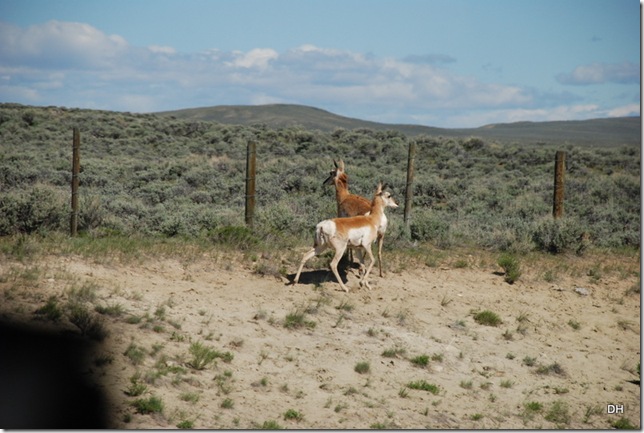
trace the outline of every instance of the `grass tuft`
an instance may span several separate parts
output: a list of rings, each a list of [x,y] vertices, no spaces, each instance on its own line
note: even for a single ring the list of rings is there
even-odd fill
[[[429,361],[429,356],[427,355],[420,355],[410,359],[411,363],[417,366],[421,367],[425,367],[428,365]]]
[[[135,408],[137,413],[141,414],[162,413],[164,405],[161,399],[155,396],[152,396],[146,399],[138,399],[131,403]]]
[[[440,387],[434,384],[429,383],[424,380],[418,380],[420,381],[411,382],[407,384],[408,388],[416,390],[421,390],[429,392],[436,395],[440,392]]]
[[[498,260],[498,264],[503,268],[505,272],[504,279],[507,283],[512,284],[518,280],[521,275],[520,262],[513,254],[509,253],[503,253]]]
[[[489,310],[484,310],[474,315],[474,320],[478,323],[482,325],[491,326],[497,326],[503,323],[500,317],[495,313]]]
[[[359,362],[355,365],[354,370],[356,372],[360,374],[365,374],[370,372],[370,366],[369,362],[366,362],[362,361],[364,362]]]
[[[298,309],[293,312],[286,315],[284,322],[284,327],[291,329],[307,328],[312,329],[316,327],[316,322],[307,320],[306,318],[306,314],[302,309]]]

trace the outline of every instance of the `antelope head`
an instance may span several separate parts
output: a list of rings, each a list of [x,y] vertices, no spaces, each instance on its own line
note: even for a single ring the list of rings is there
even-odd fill
[[[334,160],[333,162],[334,162],[335,169],[331,171],[329,176],[323,183],[323,185],[335,185],[335,181],[340,175],[340,174],[344,173],[344,162],[341,160],[339,160],[339,163]]]

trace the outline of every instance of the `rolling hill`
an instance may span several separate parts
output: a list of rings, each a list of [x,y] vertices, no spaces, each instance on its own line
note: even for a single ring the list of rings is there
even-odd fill
[[[284,104],[271,104],[254,106],[216,106],[160,112],[154,114],[182,119],[213,121],[225,124],[250,125],[263,124],[274,128],[295,127],[330,132],[336,129],[350,129],[396,130],[409,136],[426,135],[449,137],[468,137],[472,136],[504,142],[539,143],[571,143],[598,146],[637,145],[641,144],[641,117],[606,118],[576,121],[522,122],[502,124],[493,124],[475,128],[452,129],[402,124],[388,124],[368,121],[337,115],[321,109],[302,105]]]

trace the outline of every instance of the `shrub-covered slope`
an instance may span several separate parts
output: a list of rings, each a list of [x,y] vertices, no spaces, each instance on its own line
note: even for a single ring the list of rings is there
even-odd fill
[[[219,236],[231,226],[244,226],[246,146],[249,140],[257,142],[257,205],[253,238],[288,245],[309,243],[316,222],[336,215],[334,191],[322,183],[333,166],[333,158],[345,160],[351,191],[370,198],[378,181],[389,183],[401,208],[391,214],[390,243],[429,242],[444,247],[467,244],[498,250],[582,250],[588,245],[611,247],[640,246],[640,146],[600,148],[571,144],[555,147],[528,141],[505,145],[483,138],[409,137],[397,131],[353,130],[340,129],[328,133],[292,127],[273,129],[263,126],[236,126],[204,121],[180,120],[157,115],[0,104],[0,235],[69,230],[72,127],[81,129],[81,207],[80,230],[91,235]],[[551,219],[554,158],[556,150],[567,151],[565,218],[555,222]],[[402,221],[408,146],[411,139],[417,143],[411,224],[407,234]]]

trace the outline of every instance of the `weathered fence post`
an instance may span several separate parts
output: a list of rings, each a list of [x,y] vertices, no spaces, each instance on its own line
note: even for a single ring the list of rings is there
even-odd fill
[[[557,151],[556,154],[555,166],[554,187],[553,212],[553,216],[555,219],[560,217],[563,215],[564,197],[564,183],[565,161],[565,157],[566,155],[564,151]]]
[[[412,188],[414,171],[414,160],[416,149],[416,141],[412,140],[409,144],[408,156],[407,177],[405,193],[404,220],[404,222],[406,229],[409,229],[410,221],[410,216],[412,201],[413,192]]]
[[[252,140],[248,142],[247,149],[246,185],[245,210],[245,219],[246,225],[252,229],[254,225],[255,191],[256,154],[256,143]]]
[[[78,128],[73,128],[73,146],[72,169],[72,180],[71,187],[72,191],[71,198],[71,205],[72,209],[70,223],[70,230],[71,236],[76,236],[78,225],[79,206],[78,197],[79,182],[80,162],[80,133]]]

